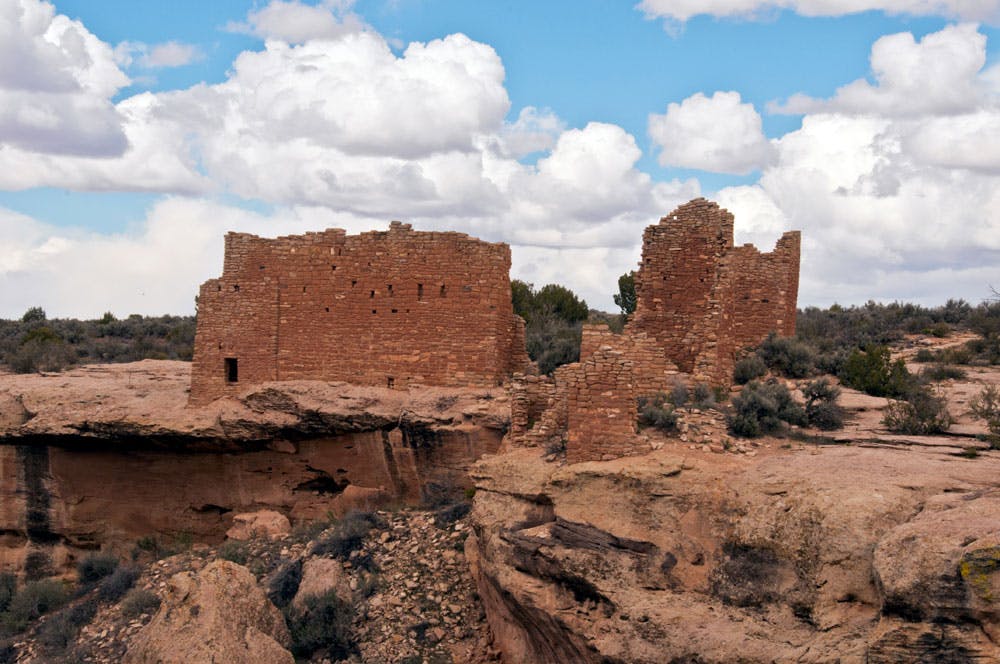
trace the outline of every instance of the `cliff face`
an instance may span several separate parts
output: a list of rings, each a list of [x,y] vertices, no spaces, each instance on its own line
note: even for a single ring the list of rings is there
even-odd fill
[[[678,446],[631,459],[560,467],[540,459],[538,449],[524,449],[478,462],[473,471],[477,486],[473,518],[475,535],[467,543],[467,552],[494,636],[505,661],[644,662],[986,662],[1000,659],[1000,481],[1000,458],[962,459],[932,448],[826,447],[779,450],[777,442],[756,456],[715,455]]]
[[[418,503],[442,493],[455,493],[468,483],[467,467],[483,454],[496,451],[509,420],[507,398],[500,389],[454,390],[443,388],[393,390],[303,381],[261,385],[203,408],[186,408],[189,364],[147,361],[128,365],[91,366],[56,375],[0,377],[0,565],[38,576],[66,566],[81,549],[130,544],[140,537],[154,534],[165,540],[179,535],[209,542],[220,541],[237,513],[265,508],[277,509],[295,520],[313,520],[365,505]]]

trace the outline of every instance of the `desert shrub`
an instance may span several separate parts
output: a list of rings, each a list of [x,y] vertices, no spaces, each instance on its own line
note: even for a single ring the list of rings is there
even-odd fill
[[[967,374],[964,370],[958,367],[942,364],[935,364],[924,368],[920,372],[919,376],[921,380],[928,381],[956,380],[965,378]]]
[[[949,336],[951,332],[951,327],[946,322],[940,321],[941,322],[934,323],[927,327],[922,331],[926,334],[929,334],[935,337],[942,338]]]
[[[669,401],[675,408],[683,408],[689,401],[690,395],[686,381],[678,380],[674,382],[670,392]]]
[[[754,354],[743,358],[736,363],[734,369],[734,382],[741,385],[765,375],[767,371],[767,367],[759,355]]]
[[[335,524],[330,533],[315,543],[313,550],[313,555],[327,556],[343,560],[347,559],[351,553],[361,548],[364,539],[373,528],[386,525],[374,513],[351,511]]]
[[[310,658],[321,650],[331,661],[338,661],[349,657],[355,649],[350,637],[353,614],[352,606],[338,597],[334,590],[323,594],[304,597],[302,608],[288,607],[286,619],[292,641],[290,649],[294,656],[301,658]]]
[[[826,431],[843,428],[845,414],[843,408],[836,403],[840,393],[840,389],[826,378],[821,378],[811,382],[802,390],[806,400],[805,411],[809,425]]]
[[[796,339],[788,337],[779,337],[773,331],[761,344],[758,348],[757,353],[767,367],[788,378],[805,378],[814,372],[816,362],[815,351],[808,345]]]
[[[971,399],[969,403],[970,410],[974,416],[985,421],[990,432],[995,435],[1000,435],[1000,389],[993,385],[985,386],[982,391]]]
[[[742,392],[732,399],[733,412],[728,417],[729,430],[735,435],[745,437],[755,437],[784,429],[784,423],[803,425],[807,423],[806,413],[802,407],[793,400],[787,388],[782,384],[773,381],[764,383],[753,381],[746,385]]]
[[[317,520],[313,521],[304,521],[300,522],[294,526],[291,532],[290,537],[293,542],[300,543],[305,543],[317,538],[320,534],[330,526],[330,521],[326,520]]]
[[[267,595],[271,602],[279,608],[284,608],[294,599],[302,579],[302,570],[303,564],[301,560],[296,560],[281,567],[269,583]]]
[[[930,349],[924,348],[920,348],[917,352],[914,358],[915,361],[919,363],[927,363],[935,361],[935,355]]]
[[[92,600],[88,600],[64,609],[54,614],[47,619],[38,632],[38,641],[48,648],[61,651],[74,641],[81,627],[91,622],[97,612],[97,604]]]
[[[96,553],[87,556],[80,560],[77,566],[78,581],[82,586],[87,587],[91,586],[114,572],[118,566],[119,562],[115,556],[109,554]]]
[[[715,393],[707,383],[700,382],[695,385],[691,393],[692,403],[692,407],[704,410],[713,407],[716,402]]]
[[[244,542],[237,540],[226,540],[218,549],[218,557],[225,560],[241,565],[246,565],[249,558],[249,552],[248,545]]]
[[[948,411],[945,398],[926,387],[911,389],[904,400],[891,401],[885,410],[883,422],[890,431],[912,435],[926,435],[946,432],[953,421]]]
[[[468,515],[471,510],[471,504],[467,502],[459,502],[454,504],[440,508],[434,512],[434,524],[439,528],[446,528],[460,519]]]
[[[848,358],[840,377],[844,384],[873,396],[892,397],[903,397],[912,387],[914,382],[902,359],[892,361],[888,347],[879,345],[867,345],[864,350],[855,350]]]
[[[553,284],[547,285],[536,291],[533,285],[519,280],[512,280],[511,284],[513,311],[522,317],[526,324],[526,349],[530,358],[538,363],[539,371],[548,375],[558,366],[579,360],[582,324],[588,317],[589,311],[586,303],[565,287]]]
[[[130,590],[121,603],[120,607],[123,615],[128,618],[134,618],[147,613],[153,613],[158,609],[161,603],[160,598],[153,592],[145,589],[137,588]]]
[[[0,616],[0,623],[8,634],[18,633],[24,630],[28,624],[43,615],[62,607],[66,602],[69,596],[65,586],[61,583],[48,579],[27,583],[12,599],[6,612]]]
[[[678,417],[666,394],[660,392],[650,397],[639,397],[637,401],[638,419],[639,428],[651,427],[663,432],[675,431],[677,427]]]
[[[140,570],[136,567],[123,565],[116,568],[115,571],[103,579],[98,587],[98,596],[102,601],[115,602],[121,599],[134,585],[140,574]]]
[[[6,611],[17,592],[17,580],[16,575],[7,572],[0,574],[0,613]]]

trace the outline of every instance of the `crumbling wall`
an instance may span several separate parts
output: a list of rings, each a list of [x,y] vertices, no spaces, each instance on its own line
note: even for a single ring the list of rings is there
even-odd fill
[[[523,322],[513,314],[510,293],[510,250],[506,244],[484,242],[461,233],[414,232],[409,225],[393,222],[389,230],[351,235],[340,229],[272,239],[233,233],[227,235],[223,276],[206,282],[200,291],[191,394],[191,403],[203,403],[264,381],[307,379],[402,387],[413,384],[472,386],[500,384],[514,372],[528,370]]]
[[[511,429],[512,445],[546,444],[565,437],[569,462],[595,460],[637,453],[645,447],[636,433],[636,398],[670,390],[677,380],[727,386],[731,383],[735,355],[742,347],[759,343],[773,330],[786,337],[795,333],[800,243],[799,232],[785,233],[771,253],[762,253],[750,245],[733,247],[733,214],[704,199],[696,199],[680,207],[644,231],[642,260],[636,276],[637,309],[622,334],[615,334],[604,326],[583,326],[580,362],[559,368],[543,393],[535,382],[514,382],[513,397],[518,420]]]

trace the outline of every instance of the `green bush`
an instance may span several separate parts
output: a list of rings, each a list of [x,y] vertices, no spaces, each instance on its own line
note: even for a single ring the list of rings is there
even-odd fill
[[[750,381],[764,376],[767,371],[767,367],[759,355],[753,354],[741,359],[735,364],[734,371],[734,383],[742,385]]]
[[[218,549],[218,557],[225,560],[241,565],[246,565],[249,558],[249,549],[247,543],[237,540],[226,540]]]
[[[660,392],[650,397],[639,397],[637,401],[638,423],[640,429],[650,427],[663,432],[671,432],[676,430],[678,418],[666,394]]]
[[[50,616],[39,630],[37,639],[41,644],[52,650],[61,651],[68,647],[76,638],[81,627],[91,622],[97,612],[97,604],[92,600],[88,600],[62,610]]]
[[[951,331],[951,327],[946,323],[942,321],[933,324],[923,330],[924,334],[929,334],[935,337],[944,338],[950,335]]]
[[[778,337],[773,331],[758,348],[757,353],[767,367],[788,378],[803,378],[812,374],[815,370],[816,360],[815,351],[809,346],[796,339],[788,337]]]
[[[923,368],[919,374],[919,378],[924,381],[961,380],[967,376],[966,371],[958,367],[942,364],[934,364],[934,365]]]
[[[30,623],[46,613],[53,611],[63,606],[68,599],[69,595],[65,586],[61,583],[48,579],[27,583],[12,599],[6,612],[0,615],[0,621],[7,635],[22,632]]]
[[[970,410],[974,416],[985,421],[990,432],[995,435],[1000,435],[1000,389],[993,385],[985,386],[982,391],[971,399],[969,403]]]
[[[365,538],[373,528],[385,526],[384,522],[374,513],[351,511],[333,526],[332,531],[314,544],[313,555],[327,556],[343,560],[347,559],[351,553],[361,548]]]
[[[513,311],[523,318],[526,324],[526,349],[530,358],[538,363],[540,373],[549,374],[559,366],[579,360],[582,324],[588,317],[589,311],[586,303],[565,287],[553,284],[547,285],[536,291],[533,285],[514,279],[511,284]]]
[[[302,609],[289,606],[286,612],[286,619],[292,642],[290,649],[293,655],[299,658],[311,658],[321,650],[325,657],[333,661],[339,661],[348,657],[354,652],[355,647],[351,640],[351,624],[354,616],[352,606],[338,597],[334,590],[323,594],[304,597]]]
[[[279,569],[269,583],[267,595],[270,601],[279,608],[283,608],[290,604],[297,593],[301,581],[303,564],[301,559],[288,563]]]
[[[741,393],[732,399],[733,410],[728,419],[729,430],[735,435],[745,437],[756,437],[782,430],[786,423],[801,425],[807,424],[807,418],[804,409],[792,399],[791,395],[784,385],[774,381],[764,383],[753,381],[746,385]]]
[[[926,387],[911,389],[904,400],[891,401],[885,410],[883,422],[890,431],[912,435],[926,435],[942,433],[950,428],[952,421],[945,398]]]
[[[148,590],[136,588],[129,591],[120,605],[122,613],[126,618],[134,618],[147,613],[153,613],[159,608],[161,601],[156,594]]]
[[[840,389],[826,378],[821,378],[811,382],[802,390],[806,400],[805,411],[809,425],[826,431],[843,428],[845,414],[843,408],[836,403],[840,393]]]
[[[119,566],[113,573],[102,579],[98,588],[98,596],[102,601],[115,602],[121,599],[134,585],[140,575],[140,571],[137,567],[129,566]]]
[[[114,572],[120,562],[114,555],[98,553],[89,555],[80,560],[77,566],[78,581],[82,586],[87,587],[91,586]]]
[[[876,345],[867,345],[864,350],[855,350],[848,358],[840,377],[844,384],[873,396],[892,397],[901,397],[907,394],[915,383],[901,358],[892,362],[889,350],[886,346]]]
[[[692,407],[703,410],[711,408],[715,405],[716,401],[715,392],[707,383],[699,382],[695,386],[691,393],[692,401]]]
[[[920,348],[917,352],[914,358],[915,361],[919,363],[927,363],[935,361],[935,356],[933,352],[929,349],[925,348]]]

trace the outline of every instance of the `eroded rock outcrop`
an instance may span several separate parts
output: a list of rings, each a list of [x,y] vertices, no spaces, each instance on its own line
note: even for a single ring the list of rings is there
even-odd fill
[[[171,577],[160,610],[150,623],[132,640],[124,659],[125,664],[186,664],[192,662],[239,662],[243,664],[292,664],[295,658],[285,648],[291,640],[281,612],[269,602],[253,576],[246,568],[224,560],[216,560],[197,573],[185,572]]]
[[[905,450],[838,446],[783,451],[775,443],[756,456],[716,455],[675,445],[642,457],[559,467],[541,460],[538,450],[520,450],[481,461],[473,470],[478,487],[473,515],[476,536],[467,543],[468,555],[497,645],[507,661],[642,662],[913,662],[934,661],[975,662],[998,661],[999,520],[1000,458],[963,459],[930,449]]]

